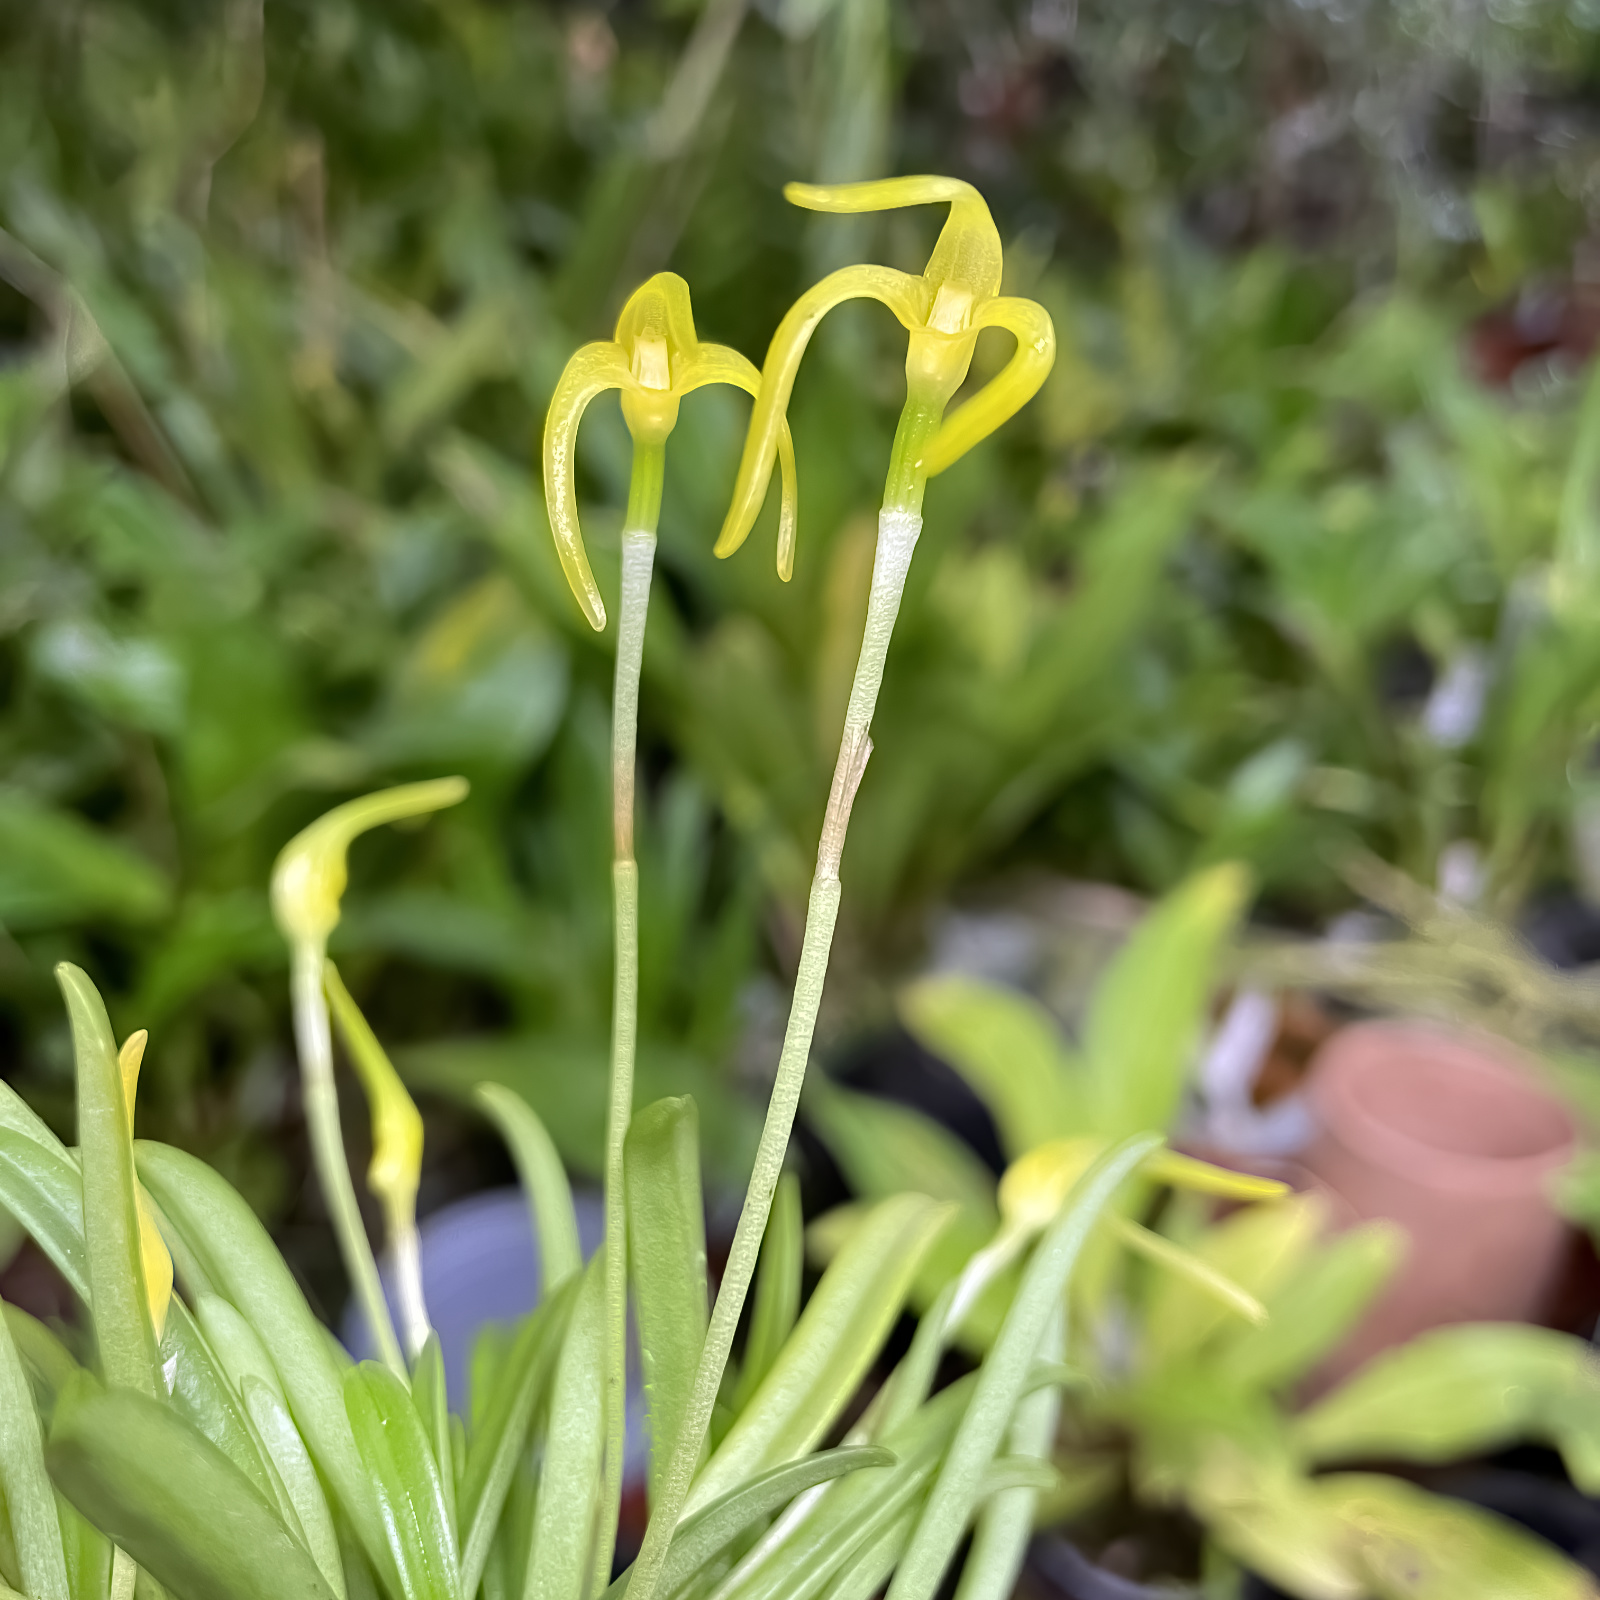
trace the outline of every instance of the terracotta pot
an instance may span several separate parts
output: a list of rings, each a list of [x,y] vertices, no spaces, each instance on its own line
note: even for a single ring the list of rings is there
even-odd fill
[[[1575,1134],[1566,1110],[1539,1087],[1526,1063],[1500,1042],[1419,1023],[1371,1022],[1344,1027],[1322,1047],[1312,1065],[1309,1092],[1320,1130],[1303,1157],[1305,1166],[1360,1218],[1390,1218],[1410,1236],[1411,1248],[1387,1289],[1324,1377],[1342,1375],[1374,1353],[1432,1327],[1465,1321],[1534,1319],[1544,1305],[1568,1245],[1568,1229],[1549,1198],[1549,1182],[1573,1154]]]

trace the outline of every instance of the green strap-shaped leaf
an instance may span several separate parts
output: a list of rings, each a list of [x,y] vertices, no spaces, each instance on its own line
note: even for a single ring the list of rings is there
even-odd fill
[[[0,1202],[42,1249],[82,1301],[88,1300],[88,1270],[83,1238],[82,1187],[76,1163],[43,1122],[27,1107],[10,1085],[0,1081]]]
[[[1586,1493],[1600,1492],[1600,1359],[1585,1341],[1549,1330],[1509,1323],[1457,1325],[1428,1332],[1378,1356],[1295,1420],[1293,1435],[1297,1446],[1316,1462],[1393,1458],[1423,1462],[1449,1461],[1490,1451],[1523,1438],[1541,1438],[1557,1445],[1576,1485]]]
[[[1429,1493],[1392,1477],[1373,1474],[1334,1474],[1315,1481],[1315,1496],[1339,1518],[1354,1568],[1380,1600],[1588,1600],[1595,1594],[1594,1578],[1541,1539],[1494,1514]]]
[[[338,1600],[346,1600],[346,1582],[334,1520],[307,1449],[277,1392],[261,1379],[247,1374],[243,1380],[242,1399],[293,1510],[306,1548]]]
[[[58,1336],[32,1316],[15,1306],[4,1304],[0,1309],[25,1371],[32,1383],[35,1401],[42,1419],[48,1422],[57,1395],[80,1369],[79,1364]]]
[[[108,1382],[157,1398],[164,1393],[155,1328],[151,1321],[140,1236],[129,1107],[116,1046],[103,1003],[87,976],[78,968],[63,962],[55,972],[67,1003],[75,1050],[79,1144],[82,1167],[85,1242],[92,1316],[100,1365]]]
[[[755,1285],[749,1333],[731,1405],[735,1415],[743,1411],[770,1371],[789,1336],[798,1315],[804,1270],[804,1226],[798,1180],[787,1171],[780,1177],[762,1243]]]
[[[267,1453],[252,1427],[237,1391],[202,1331],[180,1300],[173,1298],[162,1340],[162,1353],[166,1371],[171,1374],[171,1402],[176,1410],[233,1461],[263,1495],[275,1502],[278,1490]]]
[[[462,1544],[461,1593],[471,1598],[485,1574],[492,1543],[537,1408],[553,1376],[581,1279],[571,1279],[521,1324],[508,1356],[497,1366],[481,1407],[482,1424],[468,1447],[459,1497]]]
[[[235,1392],[241,1394],[245,1377],[254,1377],[271,1387],[283,1398],[281,1384],[265,1345],[256,1331],[235,1308],[219,1295],[208,1293],[197,1296],[195,1315],[206,1340]]]
[[[595,1255],[583,1275],[555,1374],[532,1535],[522,1589],[523,1600],[581,1600],[589,1584],[605,1433],[603,1406],[603,1373],[605,1338],[604,1246]]]
[[[1006,1600],[1013,1592],[1033,1529],[1037,1490],[1023,1484],[1006,1492],[994,1492],[991,1468],[991,1497],[981,1511],[955,1600]],[[1055,1444],[1060,1414],[1060,1395],[1053,1386],[1044,1386],[1019,1400],[1010,1430],[1010,1449],[1045,1470]],[[1045,1361],[1057,1364],[1064,1347],[1064,1306],[1057,1303],[1040,1348]]]
[[[896,1457],[881,1447],[863,1446],[824,1451],[773,1469],[726,1495],[681,1525],[675,1534],[663,1569],[661,1594],[669,1597],[687,1585],[738,1537],[806,1491],[860,1470],[894,1466]],[[621,1600],[627,1585],[626,1573],[614,1583],[605,1600]]]
[[[179,1600],[334,1600],[310,1556],[283,1525],[275,1510],[226,1455],[167,1406],[131,1390],[98,1390],[84,1380],[61,1398],[45,1455],[52,1477],[79,1511]]]
[[[541,1287],[545,1298],[583,1266],[570,1183],[554,1143],[538,1114],[513,1089],[487,1081],[476,1088],[473,1096],[495,1122],[512,1153],[529,1207],[540,1249]]]
[[[388,1548],[365,1467],[356,1449],[343,1402],[342,1369],[332,1341],[311,1312],[289,1270],[249,1206],[217,1173],[190,1155],[159,1144],[140,1142],[135,1149],[139,1173],[167,1220],[199,1260],[208,1277],[253,1327],[271,1330],[271,1356],[293,1418],[319,1469],[378,1572],[390,1578]]]
[[[435,1330],[431,1332],[415,1364],[412,1376],[412,1401],[430,1444],[439,1473],[453,1538],[458,1535],[456,1490],[445,1370],[439,1336]]]
[[[686,1508],[691,1515],[755,1474],[802,1455],[821,1439],[862,1379],[897,1316],[925,1253],[951,1214],[952,1209],[920,1195],[902,1195],[876,1205],[841,1250],[819,1284],[775,1365],[694,1483]]]
[[[658,1478],[668,1463],[694,1379],[708,1323],[707,1267],[696,1108],[691,1098],[661,1099],[634,1115],[625,1144],[628,1249],[641,1354],[650,1443],[650,1488],[653,1501]]]
[[[110,1585],[113,1553],[110,1541],[58,1490],[56,1503],[62,1529],[62,1542],[73,1600],[106,1600]]]
[[[1190,1054],[1205,1018],[1218,951],[1245,906],[1250,886],[1244,867],[1229,863],[1201,872],[1167,896],[1140,922],[1095,989],[1084,1026],[1083,1044],[1094,1133],[1110,1140],[1123,1139],[1150,1129],[1166,1131],[1176,1113]]]
[[[0,1515],[8,1516],[18,1574],[30,1600],[69,1600],[68,1578],[53,1490],[45,1466],[43,1440],[27,1375],[11,1333],[9,1317],[0,1317],[0,1499]]]
[[[1050,1318],[1061,1297],[1087,1237],[1121,1185],[1162,1141],[1157,1135],[1143,1134],[1127,1140],[1101,1157],[1075,1185],[1061,1211],[1033,1253],[1015,1299],[983,1367],[955,1437],[889,1591],[889,1600],[930,1600],[970,1520],[981,1491],[982,1482],[1022,1394]]]
[[[358,1451],[371,1479],[405,1600],[455,1600],[458,1590],[459,1553],[433,1448],[405,1384],[387,1367],[377,1362],[364,1362],[344,1375],[345,1405]]]

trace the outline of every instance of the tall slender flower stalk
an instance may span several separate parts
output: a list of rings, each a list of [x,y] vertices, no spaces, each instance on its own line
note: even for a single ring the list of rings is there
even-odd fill
[[[606,1258],[605,1479],[592,1581],[596,1594],[609,1582],[619,1505],[625,1438],[627,1253],[624,1143],[631,1117],[638,1024],[638,870],[634,852],[635,772],[640,674],[664,474],[665,444],[677,421],[681,397],[702,386],[725,382],[756,396],[760,380],[754,365],[736,351],[697,340],[687,285],[675,274],[661,272],[634,292],[619,315],[614,340],[587,344],[573,355],[556,386],[544,431],[543,465],[546,502],[560,560],[578,603],[596,631],[605,627],[605,611],[584,550],[576,508],[574,447],[578,423],[591,399],[615,387],[634,443],[630,492],[621,541],[621,574],[612,727],[614,990],[604,1184]],[[785,423],[774,443],[782,458],[780,542],[792,547],[796,514],[793,450]]]
[[[1039,389],[1054,362],[1054,331],[1047,313],[1032,301],[1000,296],[1001,241],[983,198],[967,183],[939,177],[910,177],[833,187],[792,184],[784,190],[789,201],[812,210],[852,213],[947,201],[951,209],[923,275],[866,264],[844,267],[820,281],[789,309],[770,344],[731,506],[715,550],[727,556],[745,540],[764,498],[796,373],[810,337],[827,311],[852,298],[874,298],[885,304],[909,332],[906,399],[897,428],[883,497],[865,628],[820,837],[790,1015],[749,1185],[678,1439],[630,1583],[630,1600],[651,1600],[678,1517],[686,1500],[757,1259],[803,1085],[840,902],[840,867],[851,810],[871,752],[870,726],[910,563],[921,529],[925,484],[1013,415]],[[1002,327],[1016,339],[1016,352],[996,377],[946,418],[950,401],[967,377],[980,330]],[[793,541],[780,538],[777,565],[786,579],[792,570]]]

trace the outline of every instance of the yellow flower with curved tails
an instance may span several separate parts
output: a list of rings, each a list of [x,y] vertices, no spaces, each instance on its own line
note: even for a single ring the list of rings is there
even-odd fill
[[[909,567],[921,530],[925,484],[1013,415],[1040,388],[1055,359],[1054,331],[1046,311],[1029,301],[1001,296],[1002,256],[999,234],[980,194],[960,180],[926,176],[829,187],[790,184],[784,192],[798,206],[837,212],[860,212],[946,202],[951,208],[926,269],[918,276],[868,264],[840,268],[801,296],[783,319],[769,346],[730,508],[714,551],[726,557],[747,538],[787,437],[786,411],[799,362],[817,324],[832,307],[853,298],[882,300],[908,330],[907,390],[887,474],[862,638],[818,847],[789,1018],[749,1185],[672,1455],[630,1582],[632,1600],[653,1600],[675,1524],[684,1509],[764,1234],[809,1058],[841,896],[840,872],[850,813],[871,752],[870,727]],[[993,326],[1013,333],[1017,348],[1005,368],[946,419],[945,410],[967,377],[980,331]],[[783,578],[793,571],[794,535],[792,519],[780,534],[777,565]]]
[[[729,556],[746,539],[765,494],[775,454],[786,431],[785,414],[800,360],[816,327],[829,311],[850,299],[871,298],[885,304],[911,335],[906,364],[909,404],[900,426],[885,508],[917,510],[925,480],[942,472],[1011,417],[1039,391],[1055,360],[1055,334],[1049,314],[1034,301],[1001,295],[1002,243],[984,199],[969,183],[944,177],[915,176],[835,186],[787,184],[784,194],[793,204],[821,212],[860,213],[947,202],[951,210],[922,275],[912,275],[872,263],[843,267],[824,278],[792,305],[771,341],[733,498],[714,552]],[[1013,334],[1017,346],[1006,367],[945,419],[944,407],[966,379],[980,331],[1001,328]],[[787,578],[793,550],[780,544],[779,570]]]
[[[548,515],[564,573],[584,614],[596,631],[605,627],[606,613],[583,546],[576,505],[574,451],[578,426],[588,404],[606,389],[620,389],[623,416],[634,442],[630,490],[621,541],[621,574],[612,724],[615,987],[605,1173],[607,1306],[605,1502],[600,1516],[605,1536],[595,1570],[610,1571],[625,1436],[626,1260],[623,1149],[632,1111],[638,987],[638,881],[633,849],[634,778],[639,684],[667,440],[676,424],[683,395],[710,384],[727,383],[757,397],[761,378],[751,361],[732,349],[698,341],[686,282],[673,273],[658,273],[634,292],[618,317],[614,339],[584,345],[568,361],[551,400],[543,441],[543,477]],[[792,552],[797,509],[793,447],[785,422],[774,439],[783,466],[778,548]]]
[[[584,345],[569,359],[551,399],[543,440],[544,489],[551,527],[564,572],[583,612],[596,631],[603,629],[607,616],[582,543],[575,494],[574,447],[579,421],[590,402],[608,389],[620,390],[623,415],[636,446],[627,528],[656,525],[661,489],[660,452],[677,422],[680,402],[689,392],[713,384],[729,384],[757,397],[761,376],[747,358],[730,348],[697,340],[687,283],[674,272],[654,275],[630,296],[617,320],[614,339]],[[779,545],[792,551],[797,505],[793,447],[785,422],[774,436],[774,448],[783,461]]]

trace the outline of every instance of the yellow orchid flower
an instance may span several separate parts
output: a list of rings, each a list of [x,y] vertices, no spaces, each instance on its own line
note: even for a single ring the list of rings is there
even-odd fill
[[[688,287],[678,274],[657,273],[631,295],[618,319],[613,340],[585,344],[568,361],[549,404],[543,444],[544,489],[551,526],[565,575],[583,612],[596,631],[604,628],[607,615],[584,550],[576,506],[574,448],[579,422],[589,403],[605,390],[620,389],[623,416],[636,445],[634,484],[629,507],[629,526],[646,521],[652,534],[659,509],[661,448],[675,426],[682,396],[709,384],[730,384],[756,397],[761,377],[748,359],[728,347],[701,343],[696,336]],[[783,461],[779,545],[792,551],[797,502],[793,448],[786,424],[774,432],[774,447]]]
[[[274,915],[292,953],[291,990],[296,1036],[313,1157],[345,1263],[370,1330],[384,1361],[403,1379],[407,1373],[347,1165],[334,1082],[328,989],[355,1011],[326,958],[327,941],[340,919],[349,847],[356,837],[376,826],[426,814],[461,801],[469,790],[465,779],[454,777],[394,787],[340,805],[302,830],[281,850],[272,874],[271,897]],[[426,1312],[421,1300],[413,1204],[394,1212],[393,1203],[404,1199],[407,1166],[420,1167],[420,1128],[409,1125],[405,1109],[416,1112],[398,1081],[381,1080],[373,1108],[384,1162],[379,1172],[389,1192],[379,1189],[401,1223],[394,1237],[410,1354],[418,1354],[428,1335]],[[364,1083],[369,1082],[365,1035],[350,1042]],[[352,1018],[341,1010],[341,1024],[349,1034]],[[401,1107],[390,1088],[406,1100]]]
[[[798,365],[822,316],[849,299],[872,298],[886,305],[911,335],[906,368],[911,405],[931,414],[931,436],[901,465],[908,489],[914,476],[919,504],[921,482],[940,473],[1017,412],[1039,390],[1055,359],[1055,334],[1048,312],[1032,301],[999,295],[1003,257],[999,235],[982,195],[963,181],[943,177],[917,176],[836,186],[787,185],[784,194],[793,204],[817,211],[855,213],[947,202],[951,210],[923,274],[913,275],[869,263],[837,269],[800,297],[784,317],[770,345],[734,495],[714,552],[727,557],[743,543],[764,498]],[[979,332],[998,327],[1014,335],[1017,348],[1004,369],[946,419],[942,410],[967,376]]]

